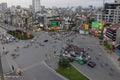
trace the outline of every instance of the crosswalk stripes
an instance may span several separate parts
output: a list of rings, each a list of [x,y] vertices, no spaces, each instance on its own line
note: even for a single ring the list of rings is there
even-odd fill
[[[4,78],[10,78],[8,77],[13,78],[19,78],[21,76],[4,76]]]
[[[4,80],[20,80],[22,79],[18,76],[4,76]]]

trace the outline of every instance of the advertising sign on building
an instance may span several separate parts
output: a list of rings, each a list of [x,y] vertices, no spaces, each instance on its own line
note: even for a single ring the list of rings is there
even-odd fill
[[[103,23],[95,21],[93,21],[92,24],[92,32],[97,36],[101,34],[103,26]]]
[[[84,26],[85,30],[88,30],[88,26],[89,28],[88,24],[85,24]]]
[[[56,21],[51,21],[51,27],[55,27],[58,26],[58,22]]]

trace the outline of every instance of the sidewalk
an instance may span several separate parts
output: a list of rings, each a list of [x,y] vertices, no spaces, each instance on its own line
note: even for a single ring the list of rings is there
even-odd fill
[[[110,51],[108,50],[103,46],[105,45],[100,45],[99,42],[100,38],[99,40],[98,38],[93,36],[89,36],[89,37],[93,37],[93,38],[98,40],[98,44],[100,48],[105,52],[103,53],[107,53],[104,55],[106,55],[116,67],[120,72],[120,68],[119,63],[117,60],[119,57],[116,52],[112,52],[112,54],[109,54],[108,52]]]
[[[100,48],[105,52],[107,56],[116,67],[120,72],[120,68],[119,63],[117,60],[119,57],[116,52],[112,52],[112,54],[107,53],[110,52],[106,49],[105,48],[103,45],[99,45]]]

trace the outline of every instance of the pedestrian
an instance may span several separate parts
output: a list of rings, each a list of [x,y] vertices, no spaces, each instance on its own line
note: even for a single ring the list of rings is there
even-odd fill
[[[112,54],[112,50],[110,50],[109,52],[110,56]]]
[[[12,65],[11,67],[14,72],[14,66]]]
[[[19,46],[17,46],[17,49],[19,49]]]
[[[112,49],[114,52],[115,48],[115,45],[112,45]]]
[[[60,53],[62,53],[62,50],[60,50]]]
[[[21,70],[18,74],[19,76],[23,75],[21,73]]]
[[[88,53],[85,54],[88,56]]]
[[[54,49],[54,54],[56,54],[56,51]]]
[[[45,57],[47,57],[47,53],[46,52]]]
[[[3,51],[5,49],[3,45]]]
[[[22,70],[20,68],[16,68],[16,72],[20,77],[22,74]]]
[[[89,52],[90,48],[90,47],[88,47],[87,49]]]

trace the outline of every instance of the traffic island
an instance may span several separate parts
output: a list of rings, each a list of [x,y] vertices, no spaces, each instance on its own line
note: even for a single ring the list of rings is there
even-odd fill
[[[70,66],[66,68],[60,67],[57,68],[56,71],[57,72],[67,78],[69,79],[67,80],[90,80],[88,78],[83,75],[83,74],[78,71],[71,65]]]
[[[59,67],[56,69],[56,73],[57,72],[63,76],[67,78],[69,79],[67,80],[90,80],[88,78],[83,75],[83,74],[78,71],[70,64],[69,60],[65,58],[62,58],[60,59],[58,65],[59,63]]]

